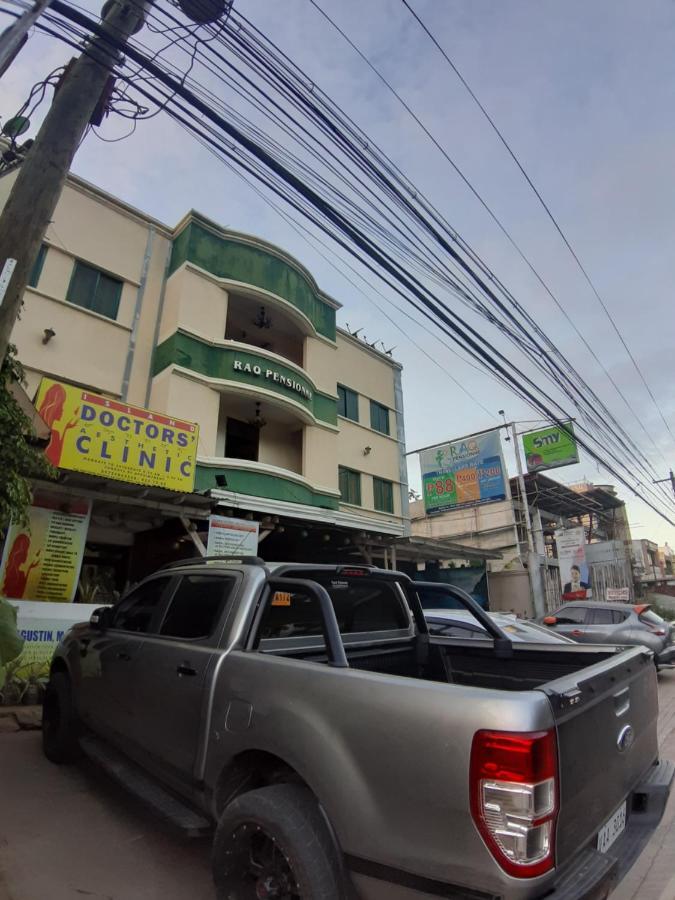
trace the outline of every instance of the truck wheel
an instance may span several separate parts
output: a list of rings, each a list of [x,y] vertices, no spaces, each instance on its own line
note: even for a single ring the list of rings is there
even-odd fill
[[[43,704],[42,725],[43,750],[46,757],[54,763],[66,763],[75,761],[79,755],[77,720],[73,706],[71,684],[66,673],[58,672],[51,675],[45,694]]]
[[[217,828],[213,848],[213,870],[218,900],[341,900],[344,896],[339,860],[316,802],[309,790],[299,785],[281,784],[258,789],[241,795],[225,808]]]

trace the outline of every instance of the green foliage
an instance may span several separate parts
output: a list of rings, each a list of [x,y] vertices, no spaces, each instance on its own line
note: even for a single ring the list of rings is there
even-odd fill
[[[24,525],[31,500],[31,478],[55,478],[56,471],[46,459],[43,449],[30,441],[35,438],[31,423],[9,390],[13,383],[25,384],[24,370],[16,358],[16,348],[11,345],[0,369],[0,529],[5,529],[12,519]]]

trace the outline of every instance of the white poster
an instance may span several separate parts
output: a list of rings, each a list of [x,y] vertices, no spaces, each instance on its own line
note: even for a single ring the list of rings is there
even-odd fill
[[[207,547],[207,556],[239,557],[244,556],[257,556],[258,552],[259,524],[258,522],[217,515],[210,515],[209,520],[209,527]]]
[[[592,595],[590,584],[589,568],[586,560],[585,547],[585,532],[583,527],[555,531],[555,538],[558,556],[559,570],[563,600],[591,599]]]

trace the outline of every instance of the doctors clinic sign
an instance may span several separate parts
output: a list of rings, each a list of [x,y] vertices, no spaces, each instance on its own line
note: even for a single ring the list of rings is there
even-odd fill
[[[141,408],[134,407],[62,382],[44,378],[37,393],[36,408],[51,431],[51,439],[46,451],[47,458],[56,467],[126,482],[178,491],[189,492],[193,490],[198,439],[198,426]]]

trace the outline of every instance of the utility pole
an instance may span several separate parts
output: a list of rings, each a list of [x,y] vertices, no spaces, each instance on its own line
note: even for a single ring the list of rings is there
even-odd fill
[[[514,422],[510,424],[518,474],[519,489],[526,527],[528,548],[528,574],[532,593],[535,616],[540,617],[546,614],[544,595],[541,576],[539,555],[536,550],[533,534],[533,529],[526,489],[516,427],[516,423]]]
[[[675,497],[675,474],[673,470],[674,469],[670,469],[668,478],[653,481],[654,484],[665,483],[670,482],[673,492]]]
[[[104,7],[105,16],[100,34],[89,41],[84,51],[68,68],[55,94],[54,99],[35,141],[19,167],[18,174],[0,219],[0,271],[8,260],[16,260],[0,309],[0,361],[4,360],[13,327],[19,313],[28,278],[48,226],[52,218],[75,154],[85,134],[93,113],[102,96],[113,68],[122,55],[120,48],[143,26],[152,0],[113,0]]]
[[[0,77],[5,73],[26,41],[29,29],[33,26],[39,17],[49,4],[50,0],[37,0],[32,9],[28,10],[0,35]]]

